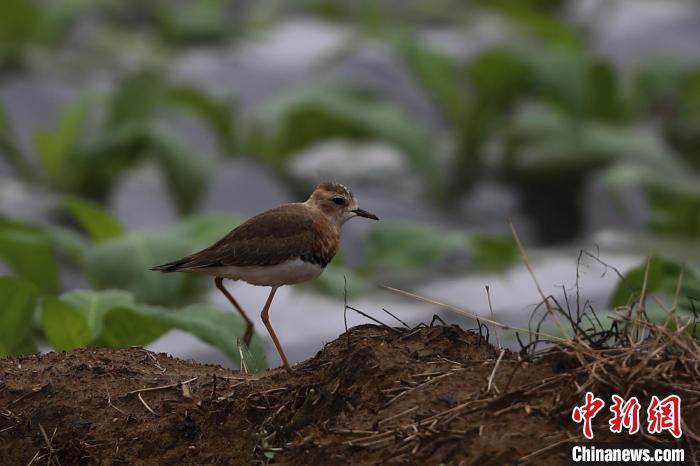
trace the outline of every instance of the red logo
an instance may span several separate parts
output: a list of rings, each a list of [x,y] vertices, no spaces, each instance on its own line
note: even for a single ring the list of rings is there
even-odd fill
[[[572,413],[572,419],[577,423],[583,422],[583,432],[585,437],[589,439],[593,439],[592,420],[604,406],[605,402],[601,399],[594,396],[592,392],[587,392],[585,396],[586,401],[584,405],[580,407],[575,407]]]
[[[650,434],[660,433],[666,429],[676,438],[680,438],[682,434],[680,422],[680,408],[681,400],[678,395],[670,395],[662,400],[656,396],[652,396],[650,404],[647,410],[648,428],[647,429]]]
[[[667,431],[677,438],[682,437],[680,405],[682,401],[678,395],[669,395],[661,401],[656,395],[652,397],[647,409],[647,430],[649,434],[657,434]],[[629,434],[637,434],[640,430],[640,423],[639,416],[641,405],[635,396],[626,401],[618,395],[612,395],[612,404],[609,409],[612,413],[612,417],[608,422],[610,431],[614,433],[621,433],[625,428]],[[605,402],[590,392],[586,392],[584,405],[573,408],[572,418],[575,423],[583,423],[582,429],[584,436],[588,439],[594,439],[592,424],[593,418],[604,408]]]
[[[636,434],[639,430],[639,413],[641,406],[637,398],[633,397],[626,402],[619,395],[612,395],[613,405],[609,408],[613,415],[609,422],[610,431],[614,433],[621,433],[623,427],[628,430],[629,434]]]

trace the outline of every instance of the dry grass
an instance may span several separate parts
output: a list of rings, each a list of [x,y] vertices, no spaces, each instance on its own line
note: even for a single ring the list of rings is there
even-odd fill
[[[514,228],[514,235],[526,266],[543,300],[533,311],[528,329],[512,327],[478,315],[474,312],[400,290],[387,288],[402,295],[450,310],[492,326],[515,331],[521,347],[518,364],[510,364],[510,380],[523,362],[549,361],[562,369],[558,375],[525,386],[511,387],[509,382],[499,390],[488,389],[455,407],[421,421],[420,426],[429,425],[432,430],[447,432],[451,420],[458,416],[483,410],[495,415],[527,405],[533,394],[548,391],[560,398],[557,409],[547,411],[546,416],[568,415],[588,391],[609,400],[613,393],[627,399],[635,395],[645,407],[653,394],[661,397],[676,393],[682,398],[683,436],[678,441],[669,435],[653,436],[641,429],[638,435],[647,443],[682,445],[690,455],[690,464],[698,464],[700,452],[700,343],[695,336],[698,321],[696,313],[677,312],[684,271],[679,274],[675,295],[670,305],[657,296],[647,293],[647,280],[651,259],[647,259],[642,290],[630,290],[633,301],[615,310],[612,316],[602,320],[588,302],[581,303],[578,282],[578,268],[583,256],[592,258],[617,274],[619,279],[626,284],[625,277],[618,270],[586,251],[581,251],[578,259],[575,298],[572,303],[567,296],[563,307],[555,297],[544,295]],[[567,437],[554,440],[543,448],[520,458],[520,462],[527,462],[574,439]],[[647,300],[651,300],[667,314],[663,322],[653,321],[647,315]],[[387,432],[354,441],[361,444],[382,444]],[[419,426],[406,425],[396,430],[393,435],[404,432],[403,443],[412,441],[411,430]],[[542,330],[544,324],[551,320],[560,331],[561,336],[550,335]],[[607,431],[607,425],[600,425],[597,429]],[[527,341],[521,340],[521,335],[527,335]],[[563,398],[569,389],[570,396]]]

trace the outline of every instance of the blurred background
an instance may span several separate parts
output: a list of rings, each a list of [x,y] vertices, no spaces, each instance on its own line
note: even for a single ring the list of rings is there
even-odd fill
[[[350,186],[364,208],[380,215],[382,222],[350,221],[344,228],[342,250],[320,279],[307,285],[281,288],[270,317],[291,360],[306,359],[344,330],[344,301],[391,325],[400,325],[382,307],[411,325],[429,321],[436,311],[447,321],[475,325],[445,311],[397,296],[377,286],[390,285],[490,315],[485,286],[490,292],[497,320],[526,326],[540,298],[521,260],[507,221],[515,224],[544,290],[571,308],[592,307],[601,313],[626,303],[650,253],[656,254],[649,273],[649,288],[672,297],[681,263],[686,266],[682,307],[692,311],[692,296],[700,296],[700,281],[694,273],[700,254],[700,5],[694,1],[666,0],[374,1],[284,0],[232,1],[216,0],[3,0],[0,4],[0,276],[0,355],[95,345],[118,346],[140,345],[199,361],[235,365],[241,354],[234,340],[243,330],[229,305],[208,280],[181,274],[161,275],[146,269],[211,244],[247,217],[285,202],[304,200],[320,180],[333,179]],[[231,282],[229,288],[255,320],[269,290]],[[251,366],[278,365],[279,358],[263,333],[244,357]],[[631,275],[627,284],[598,259]],[[348,310],[348,326],[368,321]]]

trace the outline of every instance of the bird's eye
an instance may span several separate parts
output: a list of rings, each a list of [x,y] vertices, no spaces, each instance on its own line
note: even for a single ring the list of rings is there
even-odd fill
[[[344,205],[345,201],[345,199],[341,197],[336,197],[332,199],[332,200],[335,204],[341,206],[339,205]]]

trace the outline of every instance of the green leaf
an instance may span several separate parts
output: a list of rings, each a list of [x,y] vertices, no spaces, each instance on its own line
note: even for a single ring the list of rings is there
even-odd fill
[[[462,190],[478,176],[480,166],[483,162],[485,145],[503,125],[501,121],[508,115],[515,102],[524,95],[531,91],[530,78],[531,70],[525,60],[517,54],[507,50],[495,49],[483,53],[465,67],[468,84],[472,87],[471,96],[467,102],[465,114],[457,120],[457,160],[450,175],[454,178],[451,184]]]
[[[700,240],[700,193],[690,189],[683,193],[673,192],[679,188],[677,183],[673,190],[664,187],[660,188],[647,185],[646,194],[647,199],[652,211],[652,220],[649,228],[655,232],[685,238],[692,241]],[[695,183],[700,183],[696,178]]]
[[[186,218],[172,227],[172,233],[187,239],[187,241],[194,245],[208,246],[222,238],[243,222],[242,217],[228,215],[200,214]]]
[[[221,41],[235,30],[235,23],[231,21],[231,17],[226,10],[227,3],[223,0],[194,0],[180,6],[177,11],[173,10],[167,2],[147,2],[149,14],[153,17],[156,29],[166,42],[185,43]]]
[[[609,307],[613,308],[627,305],[637,299],[643,286],[646,267],[646,261],[625,273],[625,279],[618,282],[609,302]],[[669,261],[654,256],[651,260],[649,268],[646,291],[649,294],[659,290],[663,284],[664,277],[667,269],[672,268],[676,271],[680,271],[678,267]]]
[[[42,322],[45,335],[51,344],[56,350],[63,351],[87,346],[94,339],[85,315],[71,305],[57,298],[45,298],[43,302]]]
[[[561,18],[558,10],[562,2],[541,2],[520,0],[516,2],[508,0],[479,0],[478,3],[485,8],[491,9],[510,19],[514,24],[520,26],[526,31],[531,33],[538,38],[544,40],[550,44],[575,49],[583,48],[584,43],[582,37],[570,24]]]
[[[593,118],[611,120],[618,120],[624,113],[625,106],[619,88],[618,80],[612,68],[608,63],[594,59],[583,51],[565,48],[551,48],[539,51],[532,57],[533,83],[538,95],[547,99],[549,103],[564,111],[570,116],[580,118]]]
[[[36,132],[34,139],[44,175],[56,186],[63,187],[72,185],[71,181],[79,174],[75,171],[80,169],[75,164],[80,152],[79,145],[91,107],[93,101],[89,96],[85,95],[62,112],[56,127],[50,130],[41,130]]]
[[[0,157],[4,157],[19,175],[29,177],[32,171],[20,148],[10,120],[2,105],[0,105]]]
[[[365,255],[360,270],[367,273],[387,272],[402,273],[414,271],[437,264],[450,265],[446,261],[451,258],[464,258],[470,271],[486,271],[503,270],[515,262],[518,256],[517,247],[510,238],[489,234],[472,232],[460,233],[446,233],[445,231],[424,226],[383,222],[374,227],[367,238]]]
[[[682,92],[685,84],[692,72],[688,64],[675,60],[661,59],[663,60],[653,60],[638,67],[634,74],[632,81],[632,90],[634,105],[638,110],[646,112],[653,112],[657,110],[663,110],[665,106],[678,104],[683,105]]]
[[[476,97],[479,106],[500,108],[510,103],[517,97],[528,90],[531,77],[531,68],[523,57],[509,50],[501,49],[493,49],[481,54],[466,67],[466,74],[470,83],[475,89]]]
[[[273,165],[282,166],[289,156],[315,143],[332,138],[343,138],[353,140],[363,140],[378,139],[393,144],[403,151],[415,171],[425,180],[429,187],[435,188],[438,182],[438,166],[435,159],[435,142],[424,125],[411,117],[403,110],[390,102],[369,94],[325,87],[315,87],[291,91],[273,100],[263,107],[257,116],[262,133],[254,135],[251,139],[261,146],[248,148],[265,155]]]
[[[12,277],[0,277],[0,323],[0,356],[17,356],[34,352],[36,349],[31,339],[32,327],[32,320],[34,312],[37,292],[36,287],[26,281]]]
[[[10,266],[17,276],[21,277],[35,284],[41,293],[56,293],[59,289],[58,269],[54,252],[50,239],[40,228],[29,224],[19,222],[0,216],[0,257]]]
[[[87,324],[91,334],[91,340],[95,340],[102,334],[103,328],[104,315],[111,309],[133,305],[134,299],[130,293],[118,290],[105,290],[101,291],[87,290],[75,290],[62,294],[59,299],[81,314],[84,318]]]
[[[177,235],[165,235],[158,232],[134,232],[98,244],[88,251],[85,258],[86,273],[94,286],[101,289],[116,288],[127,290],[133,293],[137,301],[152,304],[172,305],[181,303],[188,295],[188,281],[193,277],[180,273],[164,274],[148,270],[152,267],[179,258],[192,252],[190,243]]]
[[[155,68],[144,68],[139,70],[120,81],[110,100],[107,121],[108,126],[117,127],[124,124],[144,124],[149,121],[156,111],[158,105],[162,103],[165,93],[167,84],[162,70]]]
[[[397,47],[401,56],[408,67],[440,106],[445,114],[451,121],[453,125],[458,126],[466,108],[466,100],[460,85],[460,67],[449,57],[424,45],[420,40],[415,38],[408,41],[400,41]]]
[[[42,320],[47,338],[56,349],[61,350],[92,346],[124,347],[148,344],[172,329],[179,329],[191,334],[223,351],[234,361],[240,362],[240,354],[235,340],[244,334],[245,324],[241,318],[230,311],[222,312],[210,306],[198,304],[174,310],[143,304],[135,304],[133,294],[118,290],[95,291],[91,290],[75,290],[54,298],[44,299]],[[248,367],[257,370],[266,366],[264,344],[258,336],[254,335],[250,349],[244,353]],[[0,281],[0,297],[2,288]]]
[[[37,28],[39,24],[41,16],[41,7],[37,5],[37,1],[27,0],[5,0],[0,3],[0,65],[9,62],[18,61],[24,51],[24,48],[28,45],[36,38]]]
[[[470,269],[482,271],[500,271],[504,270],[515,263],[519,257],[519,251],[515,242],[511,237],[506,237],[488,234],[475,234],[468,235],[468,243],[473,253],[471,265]]]
[[[442,231],[420,226],[394,224],[383,222],[373,228],[366,241],[366,250],[361,271],[372,272],[384,270],[397,270],[402,271],[420,268],[439,261],[447,257],[452,252],[464,250],[465,246],[464,237],[457,234],[447,234]]]
[[[121,348],[133,346],[143,346],[157,339],[165,333],[170,330],[170,326],[166,324],[159,319],[148,316],[141,313],[136,310],[124,307],[112,309],[105,313],[102,331],[99,337],[99,345],[117,348]]]
[[[179,210],[184,213],[191,212],[196,206],[204,192],[206,173],[206,165],[202,155],[179,143],[175,135],[164,131],[153,131],[151,135],[151,154],[159,165],[165,176],[169,190]]]
[[[171,105],[190,111],[204,120],[217,138],[220,146],[226,151],[231,152],[235,151],[235,129],[232,111],[229,108],[225,103],[195,87],[183,85],[170,87],[167,97]]]
[[[132,309],[142,315],[159,321],[172,327],[191,333],[203,341],[221,350],[240,366],[240,353],[236,343],[238,338],[242,339],[245,329],[245,324],[241,318],[231,312],[223,312],[210,306],[201,304],[195,304],[175,311],[168,311],[164,309],[152,306],[137,306]],[[266,367],[265,356],[265,348],[262,340],[255,334],[251,341],[249,354],[244,353],[245,363],[253,372]]]
[[[548,104],[527,102],[516,111],[510,122],[510,168],[523,172],[556,173],[562,170],[581,172],[621,163],[630,164],[662,173],[674,178],[678,175],[687,178],[686,171],[665,145],[654,137],[634,129],[615,125],[592,122],[579,122],[562,111]]]
[[[75,197],[66,197],[61,203],[64,208],[71,214],[78,223],[90,236],[95,241],[101,241],[119,236],[125,232],[124,228],[117,219],[110,214],[98,203]]]
[[[76,266],[82,267],[84,255],[91,245],[90,241],[83,235],[73,229],[57,225],[45,225],[43,230],[49,239],[56,253],[59,257],[64,256],[71,260]]]

